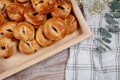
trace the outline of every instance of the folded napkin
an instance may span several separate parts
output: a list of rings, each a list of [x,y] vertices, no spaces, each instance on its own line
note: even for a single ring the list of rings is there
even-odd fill
[[[102,53],[100,54],[94,51],[94,50],[99,43],[95,40],[95,38],[99,38],[101,37],[99,32],[98,29],[100,27],[104,27],[106,24],[104,17],[105,12],[109,11],[106,9],[105,11],[105,9],[101,11],[101,14],[93,14],[91,15],[88,8],[91,6],[93,0],[87,0],[85,1],[87,2],[83,3],[84,7],[84,11],[86,18],[88,24],[93,34],[94,35],[90,38],[79,43],[75,45],[70,48],[70,55],[67,63],[66,70],[66,80],[120,80],[120,33],[112,34],[112,36],[111,40],[112,42],[108,45],[113,49],[110,51],[106,51],[108,52]],[[120,23],[120,20],[118,20],[119,21]],[[98,0],[100,1],[102,0]]]

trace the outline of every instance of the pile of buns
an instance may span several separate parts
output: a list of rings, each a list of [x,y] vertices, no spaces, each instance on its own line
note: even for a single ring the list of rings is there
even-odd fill
[[[71,3],[67,0],[0,0],[0,58],[8,58],[12,56],[16,48],[18,48],[20,52],[28,55],[33,53],[37,51],[40,47],[46,47],[51,45],[55,42],[62,39],[67,35],[73,33],[77,28],[77,21],[75,17],[72,13],[72,7]]]

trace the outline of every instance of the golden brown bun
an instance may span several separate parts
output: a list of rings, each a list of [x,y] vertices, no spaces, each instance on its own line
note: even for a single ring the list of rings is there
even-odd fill
[[[35,34],[34,28],[30,23],[26,22],[20,22],[20,24],[19,22],[15,28],[14,27],[13,33],[15,38],[21,40],[25,40],[23,41],[28,40],[32,40],[34,38],[34,34]]]
[[[27,21],[32,24],[36,26],[36,25],[40,25],[44,23],[46,19],[46,15],[43,15],[38,12],[34,12],[36,11],[32,8],[32,6],[29,7],[25,9],[25,14],[24,14],[26,21]]]
[[[39,44],[40,45],[44,47],[50,46],[53,42],[52,40],[47,39],[43,32],[43,26],[40,26],[37,31],[36,34],[36,40]]]
[[[44,30],[44,33],[47,38],[51,40],[59,40],[63,38],[66,34],[66,30],[67,28],[65,23],[64,20],[63,20],[59,18],[52,18],[50,19],[49,19],[45,22],[43,30]]]
[[[31,0],[33,7],[36,11],[41,13],[42,14],[46,14],[52,11],[56,2],[56,0]]]
[[[4,15],[3,17],[2,13],[0,13],[0,24],[1,26],[4,22]]]
[[[28,41],[20,41],[19,45],[19,49],[21,53],[23,53],[27,55],[31,54],[35,52],[39,49],[39,46],[37,42],[33,39],[34,40]]]
[[[8,5],[6,11],[7,9],[7,12],[9,19],[13,21],[20,22],[24,20],[24,8],[21,4],[15,3]]]
[[[55,5],[53,12],[52,13],[51,12],[52,16],[57,17],[64,18],[68,16],[70,14],[71,10],[71,6],[70,2],[63,0],[58,0],[56,4]]]
[[[8,58],[12,56],[15,49],[15,41],[14,43],[11,39],[7,38],[3,37],[5,38],[0,38],[0,58]]]
[[[13,29],[16,27],[17,23],[18,22],[14,22],[10,21],[5,23],[0,27],[0,37],[7,37],[12,39],[13,41],[14,38],[13,33]]]
[[[76,29],[77,31],[77,21],[73,15],[71,14],[69,15],[65,18],[65,22],[67,26],[67,33],[70,34],[74,32]]]

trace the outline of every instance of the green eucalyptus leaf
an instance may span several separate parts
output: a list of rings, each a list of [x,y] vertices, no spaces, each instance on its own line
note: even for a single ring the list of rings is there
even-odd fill
[[[113,12],[118,11],[120,11],[120,1],[111,1],[113,2],[109,2],[109,4],[108,4],[110,8]]]
[[[108,24],[113,25],[119,24],[117,23],[119,22],[111,18],[106,18],[105,20]]]
[[[102,38],[103,41],[107,43],[111,43],[111,40],[110,40],[106,38]]]
[[[113,18],[113,16],[111,14],[107,13],[105,13],[105,18]]]
[[[100,31],[100,35],[101,35],[105,38],[111,38],[112,36],[106,29],[102,28],[100,28],[99,31]]]
[[[117,26],[115,25],[110,26],[114,28],[119,28],[118,24]]]
[[[97,42],[98,41],[100,44],[104,44],[102,40],[98,38],[95,38]]]
[[[107,30],[109,30],[109,32],[114,33],[120,32],[120,28],[111,27]]]
[[[120,13],[116,12],[114,14],[113,12],[113,17],[116,18],[120,18]]]
[[[94,50],[97,51],[98,53],[102,53],[106,52],[106,49],[104,47],[100,46],[99,46]]]
[[[112,50],[109,46],[105,44],[106,45],[104,45],[107,49]]]
[[[116,1],[120,1],[120,0],[113,0]]]
[[[111,28],[119,28],[119,26],[117,25],[106,25],[106,27]]]

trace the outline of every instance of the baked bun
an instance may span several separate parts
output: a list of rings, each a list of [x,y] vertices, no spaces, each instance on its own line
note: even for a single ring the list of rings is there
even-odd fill
[[[74,32],[76,29],[77,31],[77,21],[75,17],[71,14],[69,15],[65,18],[65,22],[67,26],[67,33],[70,34]]]
[[[31,0],[33,7],[36,11],[41,13],[42,14],[46,14],[52,11],[56,2],[56,0]]]
[[[40,25],[44,23],[46,19],[46,15],[40,14],[40,13],[35,11],[32,7],[32,6],[29,7],[25,9],[25,14],[24,14],[26,21],[27,21],[32,24],[36,26],[36,25]]]
[[[0,58],[8,58],[12,56],[14,51],[15,51],[15,41],[14,43],[11,39],[7,38],[3,37],[5,38],[0,38]]]
[[[5,23],[0,27],[0,37],[7,37],[12,39],[13,40],[14,39],[13,32],[13,28],[15,28],[17,24],[17,22],[14,22],[10,21]]]
[[[68,16],[70,14],[71,10],[71,3],[67,1],[63,0],[58,0],[56,4],[55,5],[53,12],[52,13],[51,12],[52,16],[57,17],[64,18]]]
[[[43,28],[45,36],[50,40],[59,40],[63,38],[66,34],[66,28],[67,30],[66,25],[64,21],[65,20],[63,20],[60,18],[51,18],[49,19],[48,19],[45,23]]]
[[[40,46],[45,47],[50,46],[53,42],[54,41],[50,40],[47,38],[46,37],[43,31],[43,26],[40,26],[37,31],[36,34],[36,40],[39,44]]]
[[[9,19],[13,21],[20,22],[24,20],[24,6],[22,6],[22,5],[17,3],[13,3],[13,4],[8,5],[6,11],[7,9],[7,12]]]
[[[28,40],[32,40],[34,37],[34,32],[35,34],[34,28],[30,23],[26,22],[20,22],[20,24],[19,22],[15,28],[14,27],[13,33],[15,38],[21,40],[25,40],[23,41]]]
[[[37,42],[33,39],[34,40],[28,41],[20,41],[19,45],[19,49],[21,53],[23,53],[27,55],[31,54],[35,52],[39,49],[39,46]]]
[[[0,25],[4,23],[4,15],[3,17],[2,13],[0,13]]]

